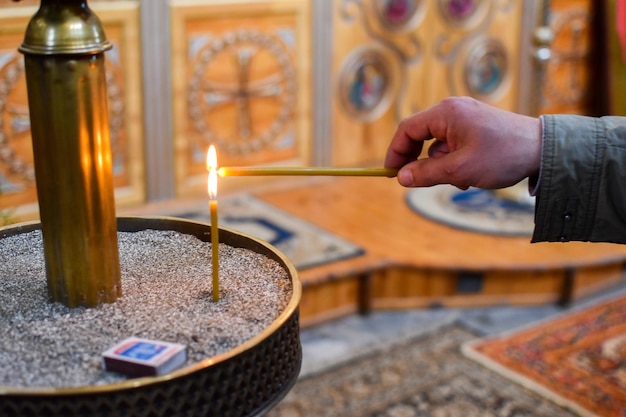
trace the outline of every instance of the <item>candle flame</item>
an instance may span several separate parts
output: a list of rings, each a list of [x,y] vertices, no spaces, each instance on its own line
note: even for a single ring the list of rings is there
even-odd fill
[[[207,153],[207,158],[206,165],[209,172],[208,177],[208,194],[210,199],[213,200],[217,198],[217,180],[218,176],[217,171],[217,158],[215,146],[211,145]]]

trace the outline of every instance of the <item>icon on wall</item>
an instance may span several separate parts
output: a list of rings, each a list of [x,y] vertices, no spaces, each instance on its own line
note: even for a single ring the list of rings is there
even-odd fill
[[[485,0],[439,0],[439,8],[444,19],[448,24],[455,25],[463,25],[473,20],[481,12],[485,5]]]
[[[378,0],[376,3],[376,10],[378,17],[383,25],[389,29],[405,29],[410,24],[414,22],[417,12],[421,5],[422,1],[420,0]]]
[[[480,42],[471,49],[467,57],[464,72],[466,86],[472,96],[490,96],[496,93],[504,83],[507,73],[507,56],[506,51],[502,43],[494,39],[487,39]]]
[[[390,87],[391,71],[383,55],[374,48],[365,47],[354,50],[347,58],[341,70],[339,79],[340,85],[339,92],[342,104],[349,113],[356,118],[365,121],[375,120],[387,110],[390,100]]]

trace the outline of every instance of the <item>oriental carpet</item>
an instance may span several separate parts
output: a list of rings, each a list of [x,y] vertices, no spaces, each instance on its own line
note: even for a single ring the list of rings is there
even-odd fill
[[[448,325],[428,334],[401,342],[394,346],[357,358],[333,369],[301,378],[283,400],[269,413],[267,417],[474,417],[480,416],[521,417],[571,417],[575,415],[537,394],[495,373],[464,356],[459,349],[463,344],[477,337],[460,326]]]
[[[289,258],[299,270],[364,254],[362,248],[345,239],[298,218],[256,198],[248,194],[236,194],[219,199],[218,223],[220,227],[230,228],[257,238],[272,244]],[[210,222],[210,215],[207,207],[201,210],[175,214],[176,216],[204,222]]]
[[[462,348],[465,354],[516,382],[583,416],[626,416],[626,297],[620,296],[594,306],[525,327],[507,334],[466,343]]]
[[[430,187],[410,189],[406,195],[406,201],[409,207],[417,213],[433,221],[459,229],[481,233],[505,236],[531,236],[534,226],[534,197],[530,197],[526,183],[521,183],[513,187],[495,191],[472,188],[464,191],[449,185],[441,185]]]

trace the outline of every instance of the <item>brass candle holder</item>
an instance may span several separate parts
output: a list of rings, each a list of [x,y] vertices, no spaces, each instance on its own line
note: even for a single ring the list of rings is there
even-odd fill
[[[49,299],[70,306],[94,306],[115,301],[121,294],[121,277],[118,252],[117,231],[134,232],[145,229],[170,230],[193,235],[205,241],[211,238],[210,225],[169,218],[116,218],[115,211],[104,64],[104,52],[111,47],[105,37],[102,25],[83,0],[42,0],[40,8],[30,21],[20,50],[24,55],[41,223],[28,223],[0,229],[0,239],[42,229]],[[71,388],[20,388],[0,386],[0,416],[169,416],[260,416],[279,401],[295,383],[300,370],[302,352],[299,337],[299,305],[301,288],[295,268],[285,257],[265,242],[228,230],[220,229],[219,243],[252,250],[277,261],[286,271],[292,281],[293,294],[289,303],[274,322],[262,332],[232,350],[162,376],[131,379],[121,383]]]
[[[134,378],[119,383],[68,388],[19,388],[0,385],[0,416],[114,417],[140,417],[144,416],[183,417],[230,416],[234,417],[261,416],[278,403],[296,383],[302,363],[302,349],[299,336],[299,307],[302,291],[296,268],[290,260],[269,244],[253,237],[225,228],[219,228],[220,243],[256,252],[276,261],[286,272],[291,282],[292,292],[289,302],[272,323],[260,333],[231,350],[161,376]],[[124,232],[137,232],[148,229],[172,231],[192,235],[208,243],[211,239],[211,225],[181,219],[162,217],[119,217],[118,230]],[[0,228],[0,240],[40,229],[40,223],[26,223]]]
[[[37,190],[43,234],[49,296],[51,301],[60,302],[70,307],[96,305],[115,301],[121,294],[119,261],[116,230],[116,222],[104,62],[104,52],[112,47],[106,39],[101,23],[88,7],[85,0],[41,0],[41,6],[28,25],[20,51],[24,54]]]

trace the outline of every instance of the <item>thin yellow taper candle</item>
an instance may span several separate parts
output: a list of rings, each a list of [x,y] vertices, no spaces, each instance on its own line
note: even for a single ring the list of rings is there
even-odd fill
[[[208,184],[209,204],[211,224],[212,265],[212,297],[214,302],[219,302],[219,239],[218,216],[217,187],[217,159],[215,147],[211,145],[207,153]]]
[[[218,170],[218,174],[222,177],[231,176],[360,176],[383,177],[391,178],[397,176],[398,169],[376,168],[362,168],[340,167],[223,167]]]
[[[213,289],[212,294],[214,303],[215,302],[219,301],[219,240],[217,204],[217,200],[210,200],[211,235],[212,253],[212,275]]]

